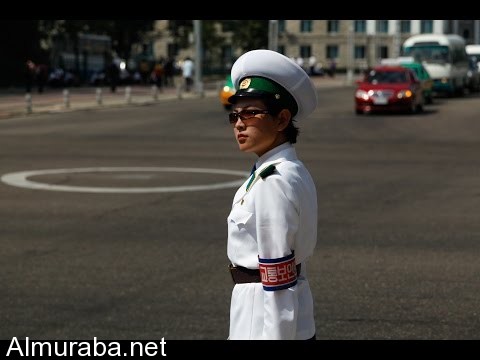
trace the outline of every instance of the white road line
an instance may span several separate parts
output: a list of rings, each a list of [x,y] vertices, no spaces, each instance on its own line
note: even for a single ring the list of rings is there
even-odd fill
[[[163,192],[161,193],[174,192],[199,191],[222,189],[241,186],[249,174],[249,172],[219,169],[198,168],[162,167],[90,167],[88,168],[54,169],[35,170],[11,173],[3,175],[0,180],[6,184],[13,186],[32,189],[41,190],[72,192],[107,193],[142,193]],[[131,187],[125,188],[72,186],[48,184],[27,180],[32,176],[53,174],[76,173],[94,173],[96,172],[170,172],[193,173],[221,174],[225,175],[240,176],[241,180],[203,185],[182,186],[160,187],[151,187],[137,188]]]

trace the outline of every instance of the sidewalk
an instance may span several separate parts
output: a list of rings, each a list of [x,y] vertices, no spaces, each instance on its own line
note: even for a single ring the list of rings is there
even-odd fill
[[[159,89],[146,85],[119,86],[113,94],[108,87],[74,87],[67,89],[52,89],[48,88],[41,94],[32,91],[30,99],[27,94],[18,91],[9,93],[4,91],[0,92],[0,120],[13,117],[46,113],[64,112],[91,109],[97,109],[109,107],[134,106],[145,105],[167,100],[183,100],[202,97],[217,97],[224,81],[210,81],[204,83],[203,92],[185,92],[178,86]],[[316,88],[326,88],[348,86],[345,75],[339,74],[333,78],[316,76],[312,80]]]

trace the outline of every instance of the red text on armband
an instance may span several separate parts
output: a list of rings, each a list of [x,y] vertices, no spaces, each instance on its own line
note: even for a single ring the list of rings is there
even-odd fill
[[[293,286],[297,283],[297,271],[295,261],[294,253],[285,257],[274,259],[265,259],[259,258],[259,269],[264,290],[271,291],[286,289]]]

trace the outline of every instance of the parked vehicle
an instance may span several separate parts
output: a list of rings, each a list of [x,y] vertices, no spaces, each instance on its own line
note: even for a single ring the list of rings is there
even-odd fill
[[[466,52],[469,59],[468,84],[469,90],[472,92],[480,91],[480,45],[466,45]]]
[[[421,84],[424,100],[427,105],[433,103],[433,81],[428,72],[422,63],[415,61],[413,57],[398,57],[396,58],[390,58],[382,59],[381,64],[398,65],[411,69],[414,71]]]
[[[467,56],[474,62],[478,70],[480,70],[480,45],[466,45],[465,49],[466,49]]]
[[[384,112],[389,111],[393,112],[404,111],[415,113],[423,110],[424,99],[421,84],[413,70],[397,65],[380,65],[373,68],[365,75],[363,80],[357,81],[357,88],[355,92],[355,110],[356,114],[360,114],[380,111]]]
[[[433,91],[440,93],[444,93],[450,96],[454,94],[462,95],[467,87],[468,79],[468,60],[465,48],[466,44],[465,40],[461,36],[454,34],[419,34],[412,36],[405,40],[402,47],[403,56],[412,56],[417,62],[421,62],[424,66],[433,80]]]

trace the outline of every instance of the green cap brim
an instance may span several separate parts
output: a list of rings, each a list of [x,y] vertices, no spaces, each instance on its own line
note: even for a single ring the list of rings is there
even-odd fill
[[[234,95],[233,95],[227,100],[234,105],[239,100],[237,99],[248,97],[253,98],[268,99],[277,103],[282,107],[290,109],[294,116],[298,109],[298,105],[292,95],[284,88],[273,80],[262,77],[246,77],[239,82],[239,88]]]

